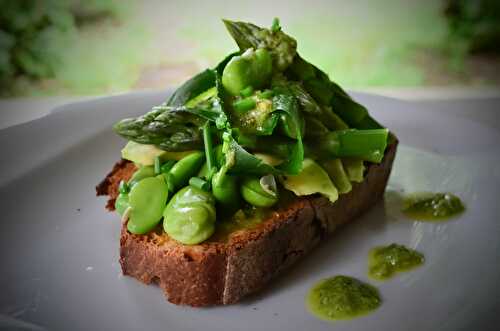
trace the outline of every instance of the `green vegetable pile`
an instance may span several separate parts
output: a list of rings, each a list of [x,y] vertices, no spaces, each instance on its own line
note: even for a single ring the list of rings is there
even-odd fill
[[[121,156],[136,163],[139,168],[128,183],[122,183],[115,207],[124,219],[128,219],[127,227],[130,232],[140,234],[150,232],[163,220],[163,228],[171,237],[185,244],[196,244],[210,238],[220,220],[231,220],[234,215],[251,215],[276,205],[280,200],[280,195],[290,191],[297,195],[322,194],[334,202],[339,195],[351,191],[351,183],[363,181],[364,162],[380,163],[383,158],[389,132],[370,117],[365,107],[357,103],[339,86],[330,80],[324,72],[300,57],[295,40],[282,31],[276,18],[269,30],[248,23],[223,20],[226,27],[241,50],[228,56],[214,68],[205,70],[186,82],[175,91],[168,101],[140,117],[125,119],[115,124],[114,130],[129,141]]]

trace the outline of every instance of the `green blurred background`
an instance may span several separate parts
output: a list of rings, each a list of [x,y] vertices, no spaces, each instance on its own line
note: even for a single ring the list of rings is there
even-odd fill
[[[240,1],[213,1],[65,0],[0,0],[0,97],[7,98],[23,96],[84,95],[100,95],[140,89],[160,89],[174,86],[199,71],[218,62],[223,56],[236,48],[219,18],[227,18],[254,22],[269,27],[274,16],[280,17],[284,30],[298,40],[299,53],[329,73],[331,78],[348,88],[361,89],[377,87],[466,86],[473,88],[485,86],[494,87],[500,86],[500,0],[457,1],[376,0]]]

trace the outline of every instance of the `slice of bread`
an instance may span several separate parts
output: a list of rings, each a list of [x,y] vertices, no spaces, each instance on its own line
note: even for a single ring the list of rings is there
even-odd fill
[[[273,278],[292,265],[323,240],[340,225],[353,220],[368,210],[383,196],[397,148],[396,140],[386,150],[382,163],[368,165],[363,183],[354,184],[351,192],[340,195],[339,199],[334,203],[319,195],[298,197],[285,207],[278,209],[267,219],[252,228],[235,231],[226,237],[222,238],[216,236],[201,244],[190,246],[179,243],[163,232],[161,226],[151,233],[144,235],[135,235],[128,232],[125,223],[122,227],[120,243],[120,262],[124,274],[134,277],[146,284],[157,283],[163,290],[169,301],[176,304],[199,306],[230,304],[237,302],[245,296],[262,288]],[[96,188],[97,195],[108,195],[107,209],[113,210],[115,200],[118,194],[118,185],[121,180],[128,180],[136,169],[132,163],[124,160],[118,162],[107,176]]]

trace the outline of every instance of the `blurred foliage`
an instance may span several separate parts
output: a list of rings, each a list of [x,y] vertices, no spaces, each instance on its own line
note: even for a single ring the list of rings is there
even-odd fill
[[[448,20],[452,41],[457,44],[466,52],[474,53],[479,52],[500,52],[500,1],[496,0],[448,0],[446,4],[445,15]]]
[[[49,78],[54,76],[54,72],[61,61],[61,53],[75,36],[78,24],[83,24],[88,20],[92,20],[98,17],[115,15],[119,12],[119,8],[112,0],[93,0],[89,1],[79,0],[0,0],[0,87],[5,87],[12,78],[22,76],[31,79]]]
[[[468,66],[469,51],[485,50],[482,45],[500,45],[497,38],[500,0],[359,0],[355,1],[341,0],[255,0],[251,2],[215,0],[209,1],[183,0],[0,0],[0,97],[63,95],[90,95],[114,93],[137,88],[172,86],[201,69],[215,64],[235,47],[220,21],[221,17],[251,21],[263,25],[269,25],[275,15],[282,19],[284,30],[297,38],[301,55],[317,65],[342,85],[352,88],[434,85],[469,84],[472,70]],[[489,63],[479,63],[483,67],[488,67]],[[444,5],[448,8],[443,16]]]

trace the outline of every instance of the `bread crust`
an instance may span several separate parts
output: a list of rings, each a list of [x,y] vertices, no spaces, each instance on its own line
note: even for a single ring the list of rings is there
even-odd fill
[[[169,301],[176,304],[196,306],[204,306],[236,303],[245,296],[260,289],[310,251],[339,226],[355,219],[368,210],[382,197],[390,174],[397,147],[397,140],[387,147],[383,161],[379,164],[369,164],[363,183],[355,183],[351,192],[341,195],[333,205],[327,198],[317,195],[298,197],[288,205],[274,212],[265,220],[253,228],[235,231],[225,240],[209,240],[201,244],[189,246],[178,243],[163,232],[161,227],[145,235],[136,235],[127,231],[125,223],[122,227],[120,242],[120,262],[124,275],[129,275],[146,284],[157,283],[163,290]],[[114,202],[118,193],[118,185],[121,180],[128,180],[136,169],[132,163],[122,159],[96,188],[97,195],[108,195],[107,210],[114,210]]]

